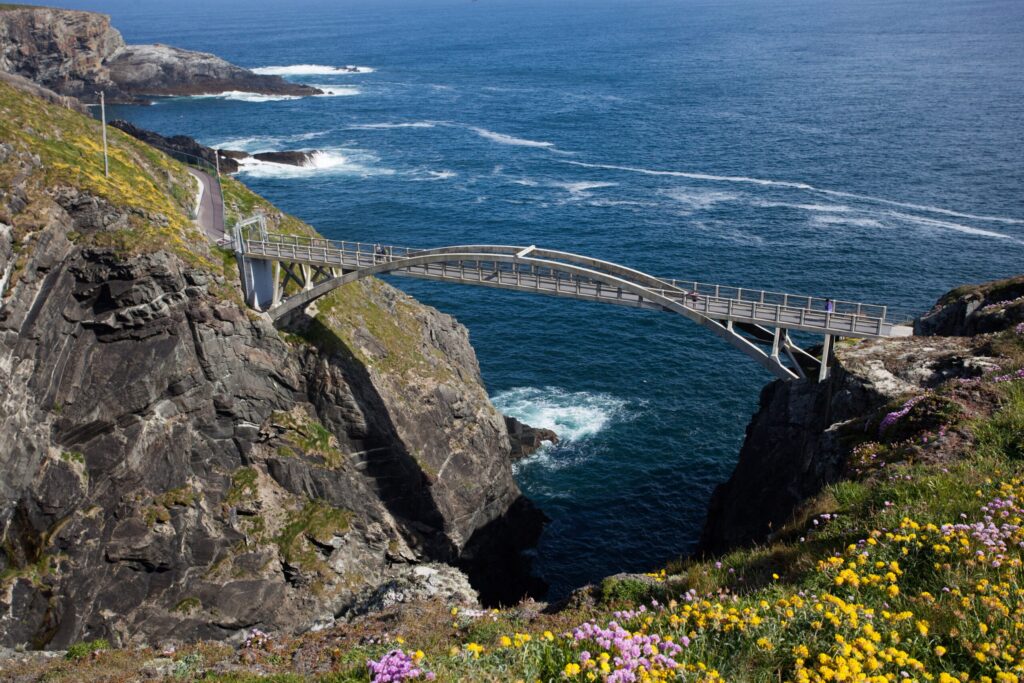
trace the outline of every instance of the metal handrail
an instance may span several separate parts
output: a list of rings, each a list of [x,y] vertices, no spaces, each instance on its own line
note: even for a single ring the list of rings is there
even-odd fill
[[[657,278],[670,287],[696,292],[700,295],[721,299],[731,299],[752,303],[776,304],[789,308],[802,308],[826,312],[830,301],[833,306],[833,313],[841,313],[885,320],[889,307],[882,305],[877,305],[845,300],[811,296],[707,283],[691,280]],[[272,233],[268,237],[269,241],[285,244],[317,246],[322,248],[371,253],[380,245],[367,243],[333,240],[326,238]],[[405,247],[383,246],[390,255],[399,257],[410,256],[429,250]]]
[[[815,298],[780,294],[784,299],[781,304],[770,300],[772,293],[757,291],[757,300],[742,298],[742,292],[737,296],[721,296],[740,289],[715,285],[717,295],[700,294],[698,286],[683,292],[675,283],[672,288],[645,288],[699,313],[747,318],[757,322],[798,325],[837,331],[880,335],[886,325],[884,315],[887,307],[843,302],[858,305],[857,312],[830,311],[803,306],[787,305],[790,300],[815,300]],[[360,268],[374,265],[383,261],[392,262],[403,260],[423,250],[295,235],[267,234],[263,227],[259,240],[245,240],[243,250],[250,254],[288,258],[304,257],[308,260]],[[484,272],[494,272],[500,285],[502,273],[516,272],[516,282],[521,285],[524,272],[513,264],[489,260],[486,254],[455,254],[441,263],[443,279],[467,280],[466,273],[472,271],[476,275],[471,281],[484,282]],[[593,294],[581,290],[586,279],[578,275],[559,273],[549,266],[545,275],[543,269],[529,263],[526,275],[534,277],[534,288],[539,290],[542,280],[553,281],[555,293],[568,291],[560,284],[563,279],[575,280],[574,292],[581,296],[603,299],[599,281],[589,280],[595,290]],[[454,277],[447,273],[448,264],[454,264],[458,274]],[[865,311],[880,310],[882,315],[869,315]],[[428,274],[429,266],[416,266]]]

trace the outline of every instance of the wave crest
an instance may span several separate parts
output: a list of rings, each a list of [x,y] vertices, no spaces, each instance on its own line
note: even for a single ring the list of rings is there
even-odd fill
[[[503,414],[508,415],[534,427],[550,429],[555,432],[563,443],[570,443],[590,437],[600,432],[624,413],[627,401],[608,394],[585,392],[570,392],[557,387],[519,387],[498,393],[491,400]]]
[[[240,173],[253,177],[282,179],[293,178],[303,178],[318,175],[352,175],[364,177],[395,174],[392,169],[376,167],[372,165],[378,159],[371,154],[354,150],[325,150],[313,153],[309,161],[301,166],[277,163],[250,158],[240,160]]]
[[[253,73],[264,75],[294,76],[305,75],[350,75],[372,73],[376,70],[370,67],[349,65],[342,67],[312,64],[298,64],[296,65],[284,65],[260,67],[251,69]]]

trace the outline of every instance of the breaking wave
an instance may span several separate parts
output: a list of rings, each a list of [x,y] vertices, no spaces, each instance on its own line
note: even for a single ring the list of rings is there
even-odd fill
[[[353,130],[381,130],[392,129],[415,128],[435,128],[435,123],[427,121],[418,121],[416,122],[403,122],[391,123],[387,122],[381,123],[355,124],[348,125],[346,128]]]
[[[281,101],[301,99],[301,96],[287,95],[273,95],[242,91],[227,91],[220,93],[203,94],[187,96],[191,99],[221,99],[248,102],[266,102]]]
[[[251,136],[227,139],[217,142],[210,142],[208,146],[219,149],[234,150],[255,153],[273,151],[280,151],[282,147],[295,142],[302,142],[325,136],[330,131],[319,131],[300,134],[281,136]]]
[[[373,166],[378,158],[365,152],[346,150],[316,151],[307,163],[301,166],[277,163],[248,158],[239,161],[241,174],[257,178],[302,178],[317,175],[353,175],[362,177],[394,174],[394,170]]]
[[[299,64],[295,65],[258,67],[250,70],[254,73],[264,75],[294,76],[307,75],[350,75],[372,73],[376,70],[370,67],[349,65],[342,67],[311,64]]]
[[[555,432],[563,443],[570,443],[588,438],[600,432],[616,419],[623,416],[627,401],[608,394],[585,392],[571,392],[551,386],[539,388],[533,387],[520,387],[501,392],[493,397],[492,401],[499,411],[533,427],[550,429]]]

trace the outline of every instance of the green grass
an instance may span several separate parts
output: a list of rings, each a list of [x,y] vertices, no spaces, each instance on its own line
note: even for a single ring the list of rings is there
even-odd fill
[[[253,499],[258,494],[258,471],[253,467],[242,467],[233,472],[231,478],[231,483],[224,500],[225,504],[229,506],[233,506],[245,501]]]
[[[125,219],[117,225],[75,236],[76,243],[112,248],[124,256],[161,250],[171,251],[194,266],[211,266],[203,235],[189,220],[195,182],[182,165],[150,147],[116,129],[107,127],[110,175],[104,173],[100,123],[92,118],[46,102],[0,82],[0,140],[13,144],[17,152],[38,155],[40,162],[25,183],[30,207],[13,218],[15,242],[22,267],[32,250],[32,236],[53,187],[72,187],[102,199],[119,208],[126,209]],[[0,167],[0,185],[9,185],[20,170],[17,164],[8,162]]]
[[[1004,399],[998,411],[992,418],[980,421],[973,427],[979,454],[989,458],[1007,458],[1017,460],[1024,460],[1024,381],[1005,382],[1002,391]]]
[[[322,563],[317,552],[311,545],[309,539],[313,539],[322,544],[328,544],[333,536],[342,534],[349,529],[353,514],[347,510],[333,507],[327,502],[315,499],[307,501],[300,509],[290,513],[285,525],[274,539],[284,560],[288,563],[310,569],[318,568]]]
[[[83,659],[95,653],[110,649],[109,642],[105,639],[95,639],[97,640],[79,642],[68,647],[66,654],[66,658],[70,660],[78,660]]]

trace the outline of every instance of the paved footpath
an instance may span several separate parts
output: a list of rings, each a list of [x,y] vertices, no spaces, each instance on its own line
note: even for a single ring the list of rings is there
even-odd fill
[[[219,183],[209,174],[204,171],[189,167],[188,171],[202,183],[204,188],[197,221],[202,227],[207,236],[214,242],[219,242],[224,239],[225,235],[223,208],[223,200]]]

